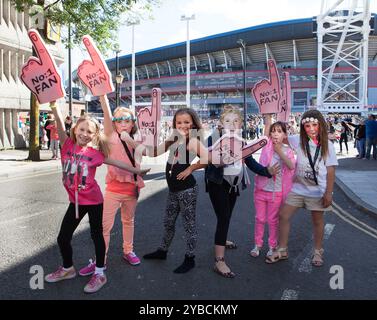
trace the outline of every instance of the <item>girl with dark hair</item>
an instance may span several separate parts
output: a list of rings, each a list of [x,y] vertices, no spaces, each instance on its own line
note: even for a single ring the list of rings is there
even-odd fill
[[[186,239],[186,248],[185,257],[183,263],[173,271],[176,273],[185,273],[192,269],[195,265],[195,252],[197,240],[196,213],[196,204],[198,193],[198,187],[192,172],[203,167],[200,163],[191,164],[197,155],[197,146],[200,138],[202,126],[198,116],[194,110],[187,108],[179,109],[174,115],[173,120],[173,136],[153,150],[152,156],[160,155],[169,150],[169,156],[166,166],[166,180],[168,185],[169,191],[164,219],[164,232],[161,243],[157,250],[151,253],[144,255],[144,259],[158,259],[165,260],[167,257],[167,253],[175,234],[175,226],[177,217],[181,212]],[[144,153],[148,155],[148,151]]]
[[[259,175],[255,175],[254,200],[256,214],[255,217],[255,230],[254,234],[255,242],[255,246],[249,254],[253,257],[258,257],[261,249],[263,246],[264,228],[267,221],[269,229],[269,239],[268,237],[269,250],[266,256],[271,256],[277,246],[279,221],[279,210],[284,201],[291,189],[295,166],[295,158],[292,149],[282,143],[287,139],[287,128],[285,123],[279,121],[271,124],[271,115],[265,115],[265,116],[265,135],[269,135],[269,140],[267,145],[262,150],[259,162],[264,166],[271,166],[278,163],[281,169],[280,172],[271,179]]]
[[[315,266],[322,266],[324,262],[323,257],[324,250],[322,246],[324,231],[324,223],[323,212],[331,210],[332,197],[335,178],[335,167],[338,163],[336,157],[334,145],[328,139],[328,133],[326,121],[322,115],[318,110],[309,110],[303,114],[300,125],[300,134],[288,137],[287,141],[291,147],[297,153],[297,162],[294,181],[291,191],[279,213],[279,247],[272,255],[266,257],[266,263],[274,263],[288,258],[288,242],[290,226],[290,219],[299,208],[305,208],[311,211],[314,234],[314,248],[311,263]]]

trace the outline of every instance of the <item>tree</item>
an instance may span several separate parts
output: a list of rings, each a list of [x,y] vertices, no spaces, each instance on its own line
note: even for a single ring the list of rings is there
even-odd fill
[[[125,23],[136,14],[141,18],[141,15],[146,12],[150,12],[153,5],[158,5],[161,0],[51,0],[11,0],[18,11],[22,12],[26,11],[29,12],[33,11],[41,15],[53,25],[66,26],[70,26],[71,32],[71,43],[68,43],[68,38],[62,38],[62,42],[68,47],[76,44],[77,45],[81,43],[82,36],[86,35],[90,35],[96,43],[99,49],[104,53],[112,49],[117,41],[117,33],[121,25]],[[36,161],[40,161],[39,146],[39,107],[37,101],[32,96],[30,106],[30,135],[29,160]],[[46,35],[40,29],[41,36],[46,39]],[[35,56],[34,49],[32,54]],[[46,43],[50,41],[45,39]]]

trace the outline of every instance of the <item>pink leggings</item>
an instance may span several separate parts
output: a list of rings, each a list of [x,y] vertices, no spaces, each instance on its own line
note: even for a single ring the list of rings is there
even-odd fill
[[[255,190],[254,195],[254,200],[256,213],[255,220],[255,244],[259,247],[263,247],[264,227],[267,221],[269,228],[269,235],[268,242],[270,247],[276,248],[278,240],[279,214],[279,210],[282,203],[282,192],[269,192],[261,190]]]
[[[106,246],[106,256],[109,247],[110,239],[110,234],[113,227],[116,214],[120,206],[121,209],[121,219],[123,227],[123,251],[125,255],[133,251],[134,222],[134,217],[137,203],[137,199],[131,196],[105,191],[104,201],[103,216],[103,234]]]

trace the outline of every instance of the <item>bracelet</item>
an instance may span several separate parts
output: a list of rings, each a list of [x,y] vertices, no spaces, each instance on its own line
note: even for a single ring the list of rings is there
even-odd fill
[[[56,109],[57,107],[57,105],[55,104],[51,104],[49,105],[51,109]]]

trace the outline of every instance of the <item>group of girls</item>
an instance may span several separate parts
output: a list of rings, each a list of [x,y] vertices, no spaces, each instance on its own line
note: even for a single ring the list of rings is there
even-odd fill
[[[60,110],[55,102],[50,105],[56,119],[60,144],[64,186],[69,196],[70,203],[63,219],[58,238],[58,243],[64,264],[44,279],[48,282],[55,282],[73,278],[77,275],[73,265],[71,241],[74,232],[83,217],[88,213],[91,233],[95,248],[95,260],[78,272],[82,276],[92,276],[83,290],[87,293],[97,292],[107,281],[105,270],[111,232],[116,212],[120,208],[123,231],[123,257],[130,265],[139,265],[140,260],[133,250],[134,219],[138,197],[144,184],[142,178],[150,169],[140,170],[141,156],[157,156],[169,151],[165,170],[168,192],[163,225],[164,229],[161,242],[156,251],[144,255],[144,259],[166,259],[175,231],[175,225],[178,215],[182,215],[186,242],[184,260],[173,272],[186,273],[195,266],[195,253],[197,242],[196,210],[198,186],[192,172],[205,167],[205,183],[217,220],[214,244],[214,271],[223,277],[232,278],[236,275],[225,262],[225,248],[237,248],[236,244],[227,238],[232,213],[241,190],[246,189],[250,181],[246,167],[255,173],[254,201],[256,210],[255,233],[255,246],[250,253],[253,257],[258,257],[263,246],[264,227],[267,221],[269,228],[269,249],[265,259],[268,264],[288,258],[288,242],[290,219],[299,207],[312,211],[314,234],[313,266],[323,265],[323,254],[322,241],[324,230],[323,212],[331,209],[333,187],[337,162],[333,145],[328,141],[326,124],[320,112],[313,110],[306,111],[301,120],[299,136],[287,136],[286,124],[279,122],[272,123],[270,115],[265,117],[265,134],[269,136],[268,144],[262,151],[259,164],[251,155],[230,165],[211,164],[211,157],[203,143],[201,122],[194,110],[185,108],[179,110],[173,115],[173,135],[158,146],[146,147],[135,139],[137,128],[135,115],[127,108],[117,108],[112,116],[107,97],[101,95],[100,100],[104,114],[104,137],[96,120],[86,116],[80,118],[72,129],[70,137],[66,135]],[[207,139],[206,148],[214,145],[221,136],[228,133],[238,135],[241,140],[242,116],[236,107],[226,106],[220,116],[219,127]],[[96,168],[104,163],[108,165],[104,198],[95,179]],[[197,156],[201,160],[193,162]]]

